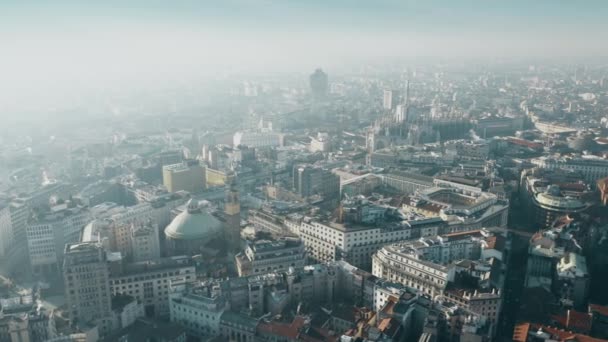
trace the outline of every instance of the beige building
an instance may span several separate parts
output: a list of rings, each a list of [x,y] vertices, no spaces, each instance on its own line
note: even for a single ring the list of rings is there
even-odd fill
[[[240,253],[235,256],[236,264],[239,276],[257,275],[270,272],[285,271],[292,267],[300,268],[306,265],[306,258],[305,247],[302,241],[298,238],[283,238],[276,240],[258,240],[250,243],[242,254]]]
[[[65,295],[67,311],[72,324],[92,323],[98,326],[101,335],[106,335],[112,331],[112,319],[111,292],[109,284],[109,270],[106,260],[106,254],[102,246],[96,243],[77,243],[65,245],[63,272],[65,284]]]
[[[198,161],[191,160],[190,161],[186,161],[177,164],[167,165],[163,167],[163,184],[169,192],[186,191],[193,193],[202,192],[206,187],[206,174],[205,167],[201,166]]]

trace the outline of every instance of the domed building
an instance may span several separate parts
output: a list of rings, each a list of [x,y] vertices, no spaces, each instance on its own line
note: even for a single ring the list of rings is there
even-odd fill
[[[179,255],[193,255],[200,254],[203,248],[209,245],[215,240],[220,240],[223,236],[223,225],[221,221],[199,206],[197,202],[190,200],[187,205],[187,209],[175,217],[165,230],[165,241],[168,254],[172,256]]]

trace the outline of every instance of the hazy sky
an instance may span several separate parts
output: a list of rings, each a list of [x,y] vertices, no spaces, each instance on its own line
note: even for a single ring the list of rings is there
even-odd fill
[[[406,0],[287,0],[283,1],[253,0],[168,0],[44,1],[0,0],[0,104],[19,101],[17,95],[37,91],[75,91],[91,85],[137,81],[154,82],[211,72],[217,73],[247,70],[303,71],[318,66],[329,68],[336,64],[401,56],[440,56],[447,59],[459,57],[534,56],[567,57],[608,56],[608,0],[572,0],[426,0],[422,1]]]

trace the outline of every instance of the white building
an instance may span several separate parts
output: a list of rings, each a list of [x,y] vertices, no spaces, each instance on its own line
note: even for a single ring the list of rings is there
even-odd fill
[[[318,133],[316,137],[311,137],[310,147],[309,148],[311,152],[327,152],[331,151],[331,141],[329,135],[326,133]]]
[[[583,155],[579,157],[562,157],[558,158],[552,157],[541,157],[532,159],[531,162],[536,166],[543,169],[553,170],[560,169],[580,172],[585,177],[585,181],[590,182],[594,182],[600,179],[608,176],[608,159],[601,158],[593,155]]]
[[[174,257],[154,261],[150,261],[125,265],[123,271],[116,274],[111,274],[110,281],[110,287],[113,294],[125,294],[134,297],[143,304],[147,315],[161,316],[167,316],[169,313],[169,304],[170,284],[175,281],[182,280],[190,281],[195,279],[195,267],[189,258],[183,257]]]
[[[278,147],[283,145],[283,134],[271,131],[262,131],[258,132],[250,131],[239,131],[234,134],[233,139],[233,146],[236,147],[242,145],[254,148],[259,147]]]
[[[65,244],[65,258],[63,266],[63,276],[65,284],[65,293],[67,313],[72,324],[92,323],[98,326],[102,336],[110,333],[114,328],[111,307],[111,298],[110,289],[108,284],[109,272],[106,261],[106,253],[101,245],[94,243]]]
[[[475,187],[463,185],[452,182],[435,179],[436,187],[429,188],[416,191],[415,195],[411,197],[411,206],[413,209],[430,205],[439,209],[437,216],[453,227],[453,231],[462,231],[480,229],[486,227],[506,227],[508,218],[509,203],[507,201],[499,200],[497,195],[488,192],[484,192],[480,189]]]
[[[58,271],[63,259],[64,246],[69,243],[75,243],[79,241],[81,232],[84,227],[91,219],[89,211],[84,207],[72,205],[70,203],[53,206],[49,212],[40,215],[32,220],[28,225],[26,231],[30,264],[34,273],[39,274],[49,274]]]
[[[292,267],[302,268],[306,263],[306,256],[304,244],[299,238],[282,238],[274,241],[266,240],[259,240],[250,242],[243,253],[239,253],[235,257],[237,269],[239,276],[255,275],[265,273],[276,271],[284,271]]]
[[[158,225],[151,223],[146,224],[138,224],[132,225],[131,234],[131,241],[132,261],[137,262],[151,260],[155,260],[159,258],[161,253],[160,248]]]
[[[443,293],[451,276],[448,267],[429,261],[424,260],[417,249],[407,244],[401,245],[388,245],[379,250],[373,257],[372,274],[378,277],[403,284],[433,297]]]
[[[144,305],[132,296],[124,295],[112,296],[112,309],[114,317],[114,321],[113,326],[115,330],[124,329],[134,324],[137,319],[145,316]]]
[[[565,253],[556,266],[557,280],[557,289],[560,300],[564,305],[580,308],[584,307],[587,302],[590,283],[590,277],[587,268],[586,260],[584,256],[574,253]]]
[[[9,250],[14,242],[12,223],[10,206],[6,203],[0,202],[0,259],[6,258],[9,252]]]
[[[206,336],[218,336],[221,334],[220,329],[220,319],[223,313],[228,307],[226,300],[216,292],[207,287],[178,287],[176,292],[172,293],[170,300],[170,314],[171,322],[177,323],[185,327],[192,335],[201,337]]]

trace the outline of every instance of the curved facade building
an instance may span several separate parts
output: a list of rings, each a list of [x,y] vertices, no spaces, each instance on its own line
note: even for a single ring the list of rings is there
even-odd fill
[[[537,192],[532,200],[536,208],[535,217],[536,223],[543,226],[549,226],[558,218],[562,216],[574,213],[578,213],[586,210],[588,206],[584,202],[577,198],[563,195],[558,185],[549,185],[545,192]]]
[[[193,255],[200,254],[203,248],[208,245],[213,241],[222,238],[223,226],[221,222],[211,214],[204,210],[194,201],[190,200],[187,205],[187,209],[178,215],[169,225],[165,230],[165,241],[168,253],[172,256],[177,255]]]

